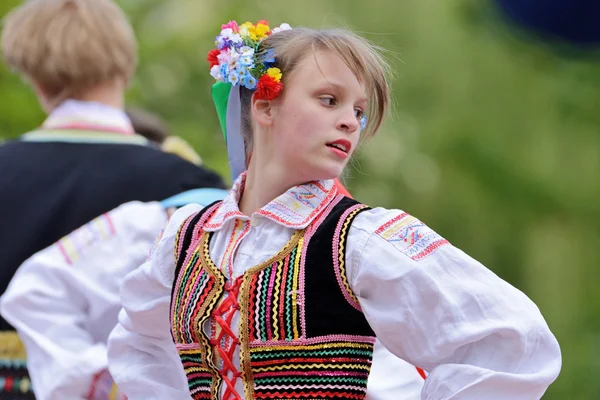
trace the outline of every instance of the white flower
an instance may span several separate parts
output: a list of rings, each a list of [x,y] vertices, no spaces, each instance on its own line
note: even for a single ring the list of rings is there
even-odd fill
[[[211,76],[216,80],[221,80],[222,78],[220,73],[220,69],[221,69],[220,65],[213,65],[215,66],[211,67],[210,72]]]
[[[220,64],[230,64],[231,60],[231,56],[228,51],[222,51],[218,56],[217,54],[217,59],[218,59]]]
[[[234,34],[228,37],[231,42],[236,43],[241,43],[242,41],[242,37],[237,33]]]
[[[228,56],[230,61],[230,63],[235,63],[240,57],[240,55],[236,49],[230,48],[227,51]]]
[[[222,30],[221,31],[220,36],[225,40],[231,41],[233,43],[240,43],[242,42],[242,38],[238,33],[234,33],[232,29],[231,28],[227,28]]]
[[[272,30],[272,33],[276,33],[282,31],[290,30],[293,28],[287,23],[282,23],[281,25],[277,27]]]
[[[229,37],[227,36],[233,35],[233,30],[231,28],[227,28],[222,30],[221,31],[220,35],[224,37]]]
[[[247,46],[243,46],[238,50],[241,52],[241,56],[245,57],[246,56],[253,56],[255,51],[252,47]]]

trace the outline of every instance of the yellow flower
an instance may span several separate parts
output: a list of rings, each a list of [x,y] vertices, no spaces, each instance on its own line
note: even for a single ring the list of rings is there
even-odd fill
[[[246,37],[251,36],[251,33],[254,33],[255,28],[253,24],[250,22],[246,22],[239,26],[239,33],[242,37]]]
[[[258,39],[261,39],[266,37],[268,32],[270,31],[270,27],[267,25],[260,23],[258,23],[255,28],[255,33]]]
[[[280,69],[275,67],[271,68],[270,67],[267,71],[267,74],[273,78],[276,82],[280,82],[280,81],[282,77],[282,73]]]

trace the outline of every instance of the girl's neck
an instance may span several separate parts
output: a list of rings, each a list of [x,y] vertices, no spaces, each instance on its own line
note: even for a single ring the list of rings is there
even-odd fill
[[[266,164],[261,166],[255,156],[248,168],[245,184],[239,203],[239,208],[242,213],[249,216],[260,209],[295,185],[294,183],[290,183],[289,177],[285,176],[283,169],[273,165]]]

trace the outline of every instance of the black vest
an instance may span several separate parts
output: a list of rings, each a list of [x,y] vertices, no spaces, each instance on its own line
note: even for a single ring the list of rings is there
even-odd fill
[[[159,201],[186,190],[203,187],[224,188],[224,183],[216,173],[188,162],[177,156],[163,152],[147,145],[116,143],[96,143],[51,141],[45,142],[12,141],[0,145],[0,261],[0,293],[4,293],[17,268],[28,258],[96,217],[129,201]],[[10,329],[7,323],[1,318],[0,330]]]
[[[227,295],[238,293],[240,318],[239,328],[240,364],[245,398],[328,399],[365,398],[375,336],[349,286],[345,270],[345,250],[349,228],[357,214],[370,208],[340,194],[306,229],[296,231],[287,244],[269,260],[248,270],[231,283],[210,259],[209,244],[213,233],[203,231],[202,227],[219,206],[215,204],[190,217],[182,226],[176,241],[177,262],[171,302],[171,331],[186,374],[192,399],[218,398],[224,380],[214,360],[215,349],[201,326],[219,310],[219,304],[228,299]]]

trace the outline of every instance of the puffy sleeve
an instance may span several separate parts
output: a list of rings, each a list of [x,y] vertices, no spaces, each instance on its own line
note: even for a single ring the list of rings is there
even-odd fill
[[[18,270],[2,298],[0,307],[3,317],[15,327],[27,350],[27,364],[37,400],[56,399],[92,399],[123,398],[117,391],[107,370],[108,364],[106,354],[106,332],[116,323],[116,315],[111,313],[118,304],[118,281],[145,259],[157,234],[165,223],[166,215],[160,204],[131,202],[99,217],[28,259]],[[103,327],[102,333],[93,327]]]
[[[346,273],[352,290],[377,337],[393,354],[429,372],[420,398],[430,400],[444,400],[448,399],[525,400],[539,399],[558,375],[561,365],[560,348],[538,308],[526,295],[500,278],[481,264],[460,250],[415,218],[401,211],[377,208],[358,215],[349,231]]]
[[[125,278],[121,290],[122,309],[119,315],[119,322],[110,335],[108,345],[109,370],[120,390],[124,392],[129,400],[168,399],[176,400],[191,399],[184,371],[170,332],[170,317],[169,313],[172,287],[174,278],[175,264],[174,252],[176,237],[180,227],[187,217],[200,210],[200,206],[190,205],[175,212],[148,260]]]

